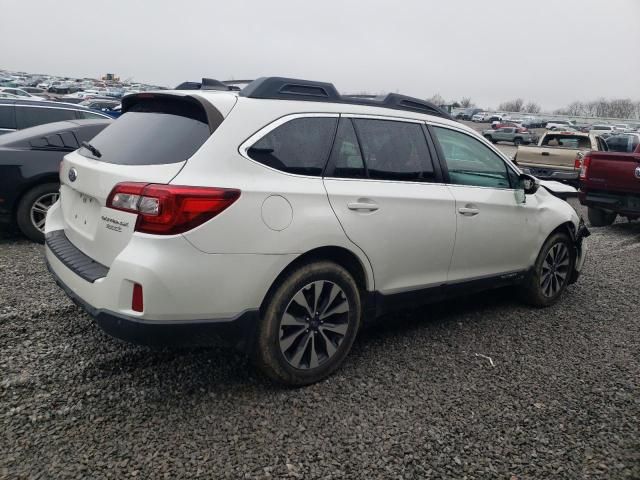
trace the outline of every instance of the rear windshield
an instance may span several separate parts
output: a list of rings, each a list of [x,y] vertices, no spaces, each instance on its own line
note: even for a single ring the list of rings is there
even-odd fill
[[[550,135],[546,135],[542,143],[542,146],[546,146],[563,148],[578,149],[591,149],[591,142],[589,138],[585,136]]]
[[[101,153],[99,160],[109,163],[127,165],[144,165],[167,164],[182,162],[188,159],[200,148],[210,135],[210,130],[203,107],[180,99],[149,99],[135,104],[112,124],[91,140],[90,144]],[[88,149],[80,148],[79,153],[90,158],[96,158]]]

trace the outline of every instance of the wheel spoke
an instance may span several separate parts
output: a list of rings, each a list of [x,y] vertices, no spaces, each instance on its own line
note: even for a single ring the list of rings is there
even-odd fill
[[[296,318],[295,316],[289,313],[285,312],[281,321],[281,326],[306,326],[306,322],[304,320]]]
[[[320,330],[322,331],[327,330],[331,332],[336,333],[343,336],[345,335],[348,329],[348,323],[335,324],[333,323],[325,323],[320,326]]]
[[[291,364],[297,368],[300,368],[301,362],[304,355],[310,343],[311,335],[307,333],[306,337],[299,345],[294,355],[291,360]]]
[[[301,334],[305,333],[305,328],[300,328],[299,330],[291,334],[285,338],[280,339],[280,343],[281,351],[284,352],[288,350],[298,338],[300,338]]]
[[[323,320],[333,315],[338,314],[345,313],[349,311],[348,303],[346,299],[341,299],[340,302],[329,310],[320,315],[320,319]]]
[[[327,336],[325,332],[321,329],[320,328],[320,333],[323,339],[325,346],[325,350],[327,354],[328,357],[331,357],[336,352],[336,348],[333,343]]]
[[[316,347],[316,341],[317,335],[312,335],[311,338],[311,346],[310,357],[309,366],[310,368],[314,368],[318,366],[319,362]]]
[[[336,285],[332,283],[329,291],[328,298],[322,309],[321,314],[322,315],[326,314],[327,309],[330,307],[335,300],[338,295],[342,292],[340,288]]]
[[[45,218],[42,218],[42,219],[37,222],[36,222],[35,226],[39,229],[41,230],[44,227],[45,223]]]
[[[314,312],[311,309],[307,300],[307,299],[302,290],[300,290],[293,298],[292,300],[301,307],[305,309],[310,316],[312,316]]]
[[[324,281],[317,281],[313,283],[314,302],[313,309],[313,313],[318,312],[319,310],[322,291],[325,283]]]

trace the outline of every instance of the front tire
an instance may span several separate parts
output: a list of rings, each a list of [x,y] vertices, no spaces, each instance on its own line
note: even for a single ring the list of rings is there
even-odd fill
[[[588,218],[592,226],[597,227],[609,226],[616,220],[617,214],[614,212],[608,212],[598,208],[590,207],[588,209]]]
[[[23,234],[31,240],[38,243],[44,243],[44,227],[47,210],[59,199],[59,185],[56,183],[45,183],[37,186],[26,192],[19,202],[16,214],[16,220],[19,228]]]
[[[547,307],[557,302],[567,286],[572,275],[575,263],[575,249],[569,236],[564,233],[559,232],[550,236],[543,245],[532,270],[529,274],[520,288],[521,297],[524,302],[535,307]]]
[[[349,272],[338,264],[327,261],[319,261],[300,266],[284,279],[270,297],[264,309],[259,328],[255,359],[257,367],[272,380],[290,386],[300,386],[315,383],[327,377],[341,365],[351,348],[360,326],[361,318],[361,301],[358,286]]]

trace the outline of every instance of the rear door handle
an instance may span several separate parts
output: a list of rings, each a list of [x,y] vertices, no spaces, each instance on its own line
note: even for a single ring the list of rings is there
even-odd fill
[[[545,151],[541,152],[541,155],[544,156],[549,156],[550,154],[549,152]]]
[[[458,210],[459,213],[465,216],[474,216],[480,213],[479,209],[468,205],[464,207],[460,207]]]
[[[375,203],[365,202],[359,201],[357,202],[351,202],[347,204],[347,207],[351,210],[358,210],[375,211],[379,209],[379,206]]]

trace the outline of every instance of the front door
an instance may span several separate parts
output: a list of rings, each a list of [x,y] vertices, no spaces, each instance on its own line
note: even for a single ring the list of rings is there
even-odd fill
[[[442,127],[432,127],[449,174],[449,188],[455,199],[457,226],[455,246],[448,279],[451,283],[513,273],[527,269],[535,243],[536,235],[534,202],[524,203],[524,191],[516,189],[518,174],[495,152],[479,140],[461,131]]]

